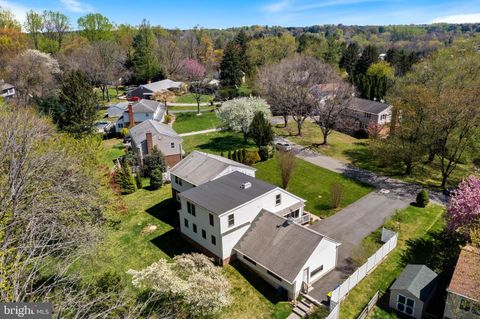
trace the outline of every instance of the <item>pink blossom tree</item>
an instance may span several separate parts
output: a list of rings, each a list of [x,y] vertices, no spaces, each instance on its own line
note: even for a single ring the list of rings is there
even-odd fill
[[[468,237],[472,229],[480,224],[480,179],[474,176],[470,176],[459,184],[458,188],[454,191],[447,209],[447,226],[450,231],[457,231],[463,235]]]
[[[191,92],[194,96],[197,103],[197,111],[200,115],[200,102],[202,94],[203,81],[206,73],[206,68],[198,61],[194,59],[184,59],[181,63],[181,68],[183,76],[186,80],[190,82]]]

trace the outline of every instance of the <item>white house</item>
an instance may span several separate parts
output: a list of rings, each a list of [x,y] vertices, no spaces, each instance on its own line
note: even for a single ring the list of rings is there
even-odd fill
[[[0,97],[5,98],[3,99],[7,100],[15,95],[15,87],[12,85],[8,83],[4,82],[4,80],[0,80]]]
[[[167,79],[142,85],[141,85],[127,93],[127,97],[137,97],[143,99],[151,99],[153,95],[157,92],[167,91],[167,90],[178,93],[182,92],[186,86],[185,83],[181,82],[174,81]]]
[[[170,169],[172,192],[172,197],[179,201],[177,194],[192,188],[213,180],[230,173],[234,171],[238,171],[250,176],[255,177],[256,169],[250,166],[242,164],[232,160],[216,155],[197,151],[193,151],[179,163]]]
[[[310,217],[303,209],[306,201],[280,188],[262,181],[238,171],[234,171],[213,180],[182,192],[179,195],[181,206],[179,210],[181,236],[206,254],[212,256],[221,265],[227,264],[237,256],[251,268],[276,288],[282,287],[292,299],[298,295],[303,284],[309,285],[335,267],[338,243],[300,225],[309,221]]]
[[[361,128],[365,129],[373,124],[381,126],[387,124],[391,122],[392,112],[392,106],[381,102],[363,99],[355,97],[350,100],[345,116],[354,120],[357,128]]]
[[[129,104],[131,104],[131,102],[127,101],[122,101],[115,104],[109,106],[107,110],[108,117],[112,117],[117,118],[123,115],[123,114],[127,109]]]
[[[145,155],[150,154],[155,146],[160,150],[164,157],[166,166],[168,167],[172,167],[181,161],[183,152],[182,145],[182,138],[169,125],[153,120],[147,120],[130,129],[130,134],[132,138],[132,149],[137,156],[138,162],[142,165]]]
[[[150,100],[143,99],[136,102],[130,102],[127,107],[123,113],[118,119],[115,125],[116,133],[120,132],[122,128],[131,128],[138,124],[143,122],[147,120],[154,120],[158,122],[163,122],[166,111],[162,103]]]

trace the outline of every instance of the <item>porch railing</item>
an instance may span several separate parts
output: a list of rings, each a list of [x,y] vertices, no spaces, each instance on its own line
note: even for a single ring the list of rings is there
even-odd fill
[[[310,214],[308,213],[303,213],[305,214],[299,217],[294,219],[294,222],[301,225],[305,224],[310,222]]]

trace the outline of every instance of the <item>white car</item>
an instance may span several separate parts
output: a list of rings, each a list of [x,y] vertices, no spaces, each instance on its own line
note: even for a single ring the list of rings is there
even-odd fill
[[[276,148],[281,151],[291,151],[292,149],[292,145],[288,143],[284,142],[277,142],[276,144]]]

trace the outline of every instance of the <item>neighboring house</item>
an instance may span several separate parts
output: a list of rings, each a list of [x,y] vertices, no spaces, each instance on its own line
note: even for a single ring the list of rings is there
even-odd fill
[[[198,151],[193,151],[170,170],[172,190],[172,197],[178,201],[179,201],[178,193],[182,192],[208,182],[235,171],[239,171],[254,178],[256,169],[250,166],[245,165],[218,155],[210,154]]]
[[[415,265],[409,264],[404,269],[400,275],[390,288],[390,295],[389,306],[400,314],[409,316],[417,319],[421,319],[433,295],[437,285],[437,274],[424,265]]]
[[[140,165],[143,165],[143,160],[146,155],[152,152],[152,151],[155,146],[163,153],[165,160],[166,167],[172,167],[181,161],[183,151],[182,146],[182,139],[169,125],[153,120],[147,120],[130,129],[130,135],[132,139],[131,147],[137,156],[138,161]]]
[[[116,132],[120,132],[122,128],[131,128],[138,124],[143,122],[147,120],[154,120],[158,122],[163,122],[166,111],[162,103],[150,100],[143,99],[138,101],[129,103],[123,113],[118,119],[115,126]]]
[[[128,106],[131,102],[125,101],[121,102],[117,102],[119,103],[112,105],[108,107],[107,112],[109,118],[118,118],[122,116],[125,111],[126,111]]]
[[[127,95],[129,97],[137,97],[143,99],[152,99],[152,97],[156,92],[160,92],[168,90],[177,93],[181,93],[185,90],[186,86],[184,82],[178,82],[167,79],[159,81],[150,83],[142,85],[129,91]]]
[[[6,100],[10,99],[14,94],[15,96],[15,87],[12,85],[8,83],[4,82],[4,80],[0,80],[0,97],[2,97]]]
[[[344,116],[348,119],[353,119],[355,123],[356,128],[361,129],[367,129],[371,125],[376,125],[381,126],[387,124],[391,122],[392,112],[392,106],[381,102],[363,99],[357,97],[353,97],[350,102]]]
[[[470,246],[466,246],[462,248],[456,265],[455,270],[447,290],[447,299],[444,314],[444,318],[453,319],[475,319],[480,318],[480,249]]]

